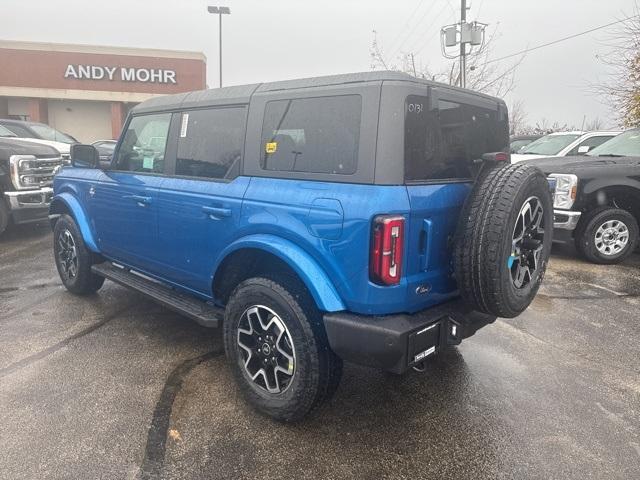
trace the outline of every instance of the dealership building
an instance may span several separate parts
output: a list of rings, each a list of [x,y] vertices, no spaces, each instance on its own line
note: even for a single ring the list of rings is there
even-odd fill
[[[151,97],[206,88],[206,59],[203,53],[193,52],[63,44],[0,41],[0,117],[34,121],[45,123],[84,142],[118,137],[128,112],[133,106]]]

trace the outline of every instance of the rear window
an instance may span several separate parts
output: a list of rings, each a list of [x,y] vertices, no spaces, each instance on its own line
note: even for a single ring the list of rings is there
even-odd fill
[[[342,174],[346,175],[356,173],[362,104],[360,95],[339,96],[283,100],[267,102],[262,134],[261,157],[261,166],[264,170],[333,174]]]
[[[183,112],[181,116],[181,123],[176,162],[175,175],[216,179],[232,178],[236,176],[239,168],[245,131],[245,109],[241,107],[224,107]]]
[[[405,108],[405,180],[411,182],[437,180],[463,180],[471,178],[471,168],[473,161],[480,158],[485,153],[503,151],[508,145],[508,128],[506,115],[500,118],[497,107],[492,109],[446,100],[439,100],[435,109],[429,109],[429,99],[425,96],[407,96]]]

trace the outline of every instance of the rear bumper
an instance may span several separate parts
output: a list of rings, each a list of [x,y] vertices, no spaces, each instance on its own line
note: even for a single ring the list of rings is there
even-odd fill
[[[470,337],[480,328],[495,321],[496,317],[471,310],[462,300],[458,299],[412,314],[370,316],[339,312],[325,314],[324,321],[330,346],[335,353],[343,360],[400,374],[435,354],[445,346],[459,344],[462,339]]]
[[[49,207],[53,194],[52,188],[48,187],[44,187],[37,190],[9,191],[4,193],[13,219],[14,223],[24,223],[40,221],[47,219],[48,215]]]

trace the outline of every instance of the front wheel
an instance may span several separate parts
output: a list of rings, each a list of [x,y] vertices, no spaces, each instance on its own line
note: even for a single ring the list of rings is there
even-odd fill
[[[93,293],[100,289],[104,282],[104,277],[96,275],[91,272],[91,266],[93,262],[93,254],[87,249],[81,234],[73,218],[65,214],[60,217],[55,224],[54,231],[54,243],[53,248],[56,266],[60,277],[65,287],[74,294],[85,295]]]
[[[236,288],[227,304],[223,329],[225,350],[235,377],[244,396],[255,409],[280,421],[295,421],[300,419],[331,396],[337,387],[341,376],[343,362],[329,349],[321,315],[306,292],[294,281],[275,281],[265,278],[252,278],[243,282]]]
[[[591,262],[599,264],[611,264],[620,263],[633,252],[639,242],[639,229],[638,224],[634,216],[625,210],[604,206],[587,212],[581,219],[575,234],[575,242],[576,248],[581,255]]]

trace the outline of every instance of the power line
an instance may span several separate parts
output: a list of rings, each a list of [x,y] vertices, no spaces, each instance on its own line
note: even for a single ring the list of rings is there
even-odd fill
[[[424,43],[423,43],[419,41],[415,44],[413,46],[414,48],[421,44],[422,46],[415,51],[416,55],[420,53],[430,42],[436,34],[441,33],[439,32],[441,31],[438,30],[428,37]],[[440,17],[444,12],[446,8],[445,4],[442,9],[440,11],[434,18],[433,22],[435,25],[435,21],[440,18]],[[422,40],[424,40],[424,36]],[[453,12],[456,13],[458,12]]]
[[[389,48],[392,49],[400,38],[401,38],[406,31],[407,31],[406,28],[409,27],[411,20],[424,2],[424,0],[419,0],[416,5],[416,6],[410,15],[407,19],[402,29],[399,33],[389,45]]]
[[[613,22],[603,25],[581,32],[533,47],[495,59],[488,60],[486,63],[491,63],[507,59],[516,56],[523,54],[549,46],[571,39],[608,27],[614,25],[618,24],[639,16],[640,15],[634,15],[629,17]]]
[[[432,1],[427,9],[409,32],[408,36],[405,39],[394,51],[390,56],[393,57],[401,50],[405,43],[409,40],[416,29],[431,11],[436,3],[436,1]]]

